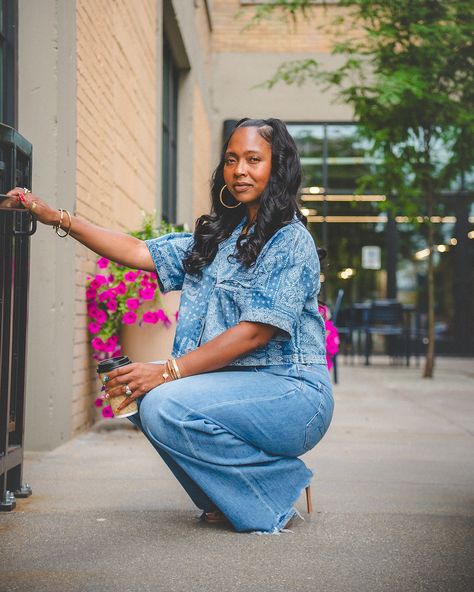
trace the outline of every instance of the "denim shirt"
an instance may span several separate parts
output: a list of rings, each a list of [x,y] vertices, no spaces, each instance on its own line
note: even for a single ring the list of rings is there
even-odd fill
[[[231,235],[219,244],[217,253],[213,261],[203,269],[201,278],[185,273],[182,262],[193,243],[193,235],[189,233],[171,233],[146,242],[158,274],[160,288],[164,293],[174,290],[182,290],[177,326],[172,355],[177,358],[191,351],[242,321],[258,322],[275,326],[278,330],[267,344],[231,362],[232,366],[261,366],[299,363],[306,364],[326,364],[324,322],[318,311],[317,297],[320,287],[320,271],[319,260],[313,239],[304,225],[295,218],[294,222],[278,230],[265,244],[253,266],[248,269],[232,257],[244,220],[239,223]]]

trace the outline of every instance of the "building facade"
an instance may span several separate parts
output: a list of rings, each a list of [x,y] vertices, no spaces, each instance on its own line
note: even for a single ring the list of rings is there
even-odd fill
[[[321,27],[341,11],[335,1],[323,6],[315,1],[308,20],[286,21],[274,18],[249,26],[257,2],[249,0],[37,0],[1,0],[5,26],[4,65],[9,48],[16,56],[2,83],[2,121],[14,127],[34,145],[33,191],[57,207],[64,207],[97,224],[123,231],[139,228],[144,211],[193,228],[195,218],[209,210],[209,179],[217,162],[226,126],[243,117],[278,117],[288,123],[303,156],[306,188],[323,187],[327,184],[335,197],[354,194],[356,175],[365,164],[364,147],[357,144],[350,107],[337,102],[333,94],[311,85],[263,87],[282,62],[313,56],[328,68],[338,63],[330,53],[332,29]],[[97,417],[93,404],[98,388],[89,342],[85,296],[85,278],[95,270],[95,255],[71,239],[58,239],[49,228],[41,227],[32,239],[31,282],[25,447],[36,450],[52,449],[90,427]],[[350,244],[339,261],[332,261],[333,274],[325,296],[331,298],[341,284],[354,299],[387,296],[387,264],[375,274],[361,271],[355,278],[338,276],[343,269],[360,267],[359,258],[350,258]],[[332,209],[331,200],[313,201],[304,202],[316,241],[331,245],[339,236],[360,236],[361,220],[332,227],[327,221],[331,214],[348,214]],[[385,224],[382,220],[366,222],[365,232],[384,249]],[[380,216],[373,199],[352,212],[352,216]],[[413,290],[410,273],[405,271],[405,288]]]

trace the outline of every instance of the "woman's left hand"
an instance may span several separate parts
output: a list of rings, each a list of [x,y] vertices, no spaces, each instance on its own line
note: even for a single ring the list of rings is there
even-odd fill
[[[121,404],[116,411],[120,411],[134,400],[150,391],[164,382],[162,376],[165,370],[165,365],[161,364],[145,363],[132,363],[107,373],[108,379],[105,386],[105,398],[123,395],[128,387],[132,392]]]

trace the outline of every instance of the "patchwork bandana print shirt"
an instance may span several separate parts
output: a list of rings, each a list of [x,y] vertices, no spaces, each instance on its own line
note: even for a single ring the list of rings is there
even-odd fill
[[[264,246],[253,266],[249,270],[232,256],[245,220],[239,223],[231,235],[219,245],[215,258],[202,272],[201,278],[186,273],[183,268],[183,260],[193,244],[193,235],[189,233],[171,233],[146,242],[158,274],[160,289],[164,292],[182,290],[176,334],[172,353],[173,357],[182,356],[242,321],[265,323],[280,329],[267,344],[233,361],[230,366],[260,366],[290,364],[326,364],[324,321],[318,312],[317,296],[320,288],[320,265],[313,239],[303,224],[295,218],[294,222],[278,230]]]

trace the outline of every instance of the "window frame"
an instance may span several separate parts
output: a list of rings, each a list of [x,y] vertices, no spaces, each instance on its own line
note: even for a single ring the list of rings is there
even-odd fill
[[[15,128],[17,127],[18,65],[18,0],[0,0],[1,17],[0,40],[0,46],[2,49],[2,73],[0,82],[2,86],[0,90],[1,95],[0,106],[0,122]]]
[[[180,70],[173,56],[172,48],[164,35],[163,42],[162,116],[162,218],[169,223],[177,223],[177,188],[178,126],[178,102]]]

